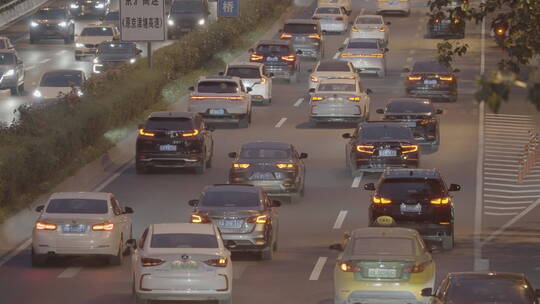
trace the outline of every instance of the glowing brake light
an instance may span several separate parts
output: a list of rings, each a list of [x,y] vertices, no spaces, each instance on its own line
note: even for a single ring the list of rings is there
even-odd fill
[[[248,163],[234,163],[233,166],[235,169],[246,169],[250,167],[250,164]]]
[[[311,82],[318,82],[318,77],[316,76],[311,76],[310,79]]]
[[[198,135],[199,134],[199,130],[195,129],[191,132],[184,133],[183,132],[182,137],[193,137]]]
[[[36,230],[47,230],[52,231],[57,229],[57,225],[52,223],[50,223],[43,221],[38,221],[35,226]]]
[[[401,152],[404,154],[416,152],[418,151],[418,145],[401,145]]]
[[[460,21],[458,18],[454,18],[453,21],[455,24],[459,23]]]
[[[139,129],[139,135],[151,137],[154,137],[155,135],[155,133],[149,132],[143,129]]]
[[[505,29],[503,28],[497,28],[496,30],[496,34],[499,35],[503,35],[505,33]]]
[[[408,76],[408,80],[411,81],[417,81],[422,79],[422,76]]]
[[[347,99],[350,101],[356,102],[361,101],[361,97],[359,96],[356,96],[352,97],[348,97]]]
[[[166,261],[162,259],[154,258],[142,257],[141,260],[141,265],[144,267],[149,267],[158,266],[164,263]]]
[[[389,199],[383,198],[384,197],[373,196],[372,200],[374,204],[389,204],[393,202]]]
[[[308,38],[317,39],[321,39],[320,35],[318,34],[312,34],[308,36]]]
[[[246,222],[251,223],[262,224],[266,224],[269,220],[268,216],[266,215],[260,215],[256,216],[250,217],[246,219]]]
[[[356,148],[357,151],[360,152],[365,153],[372,154],[374,153],[373,148],[374,150],[374,146],[372,145],[357,145]]]
[[[281,40],[282,39],[287,39],[292,38],[292,35],[291,34],[283,33],[280,35]]]
[[[211,221],[205,215],[197,214],[192,214],[191,217],[191,223],[208,223]]]
[[[429,202],[433,205],[445,205],[449,204],[450,200],[450,198],[448,197],[444,197],[442,198],[433,199]]]
[[[266,78],[262,77],[264,78],[260,78],[260,80],[259,84],[266,84],[267,82]]]
[[[315,101],[321,101],[325,99],[324,97],[318,96],[312,96],[311,99],[311,101],[317,102]]]
[[[453,79],[453,77],[451,76],[439,76],[439,79],[443,81],[452,81]]]
[[[228,263],[228,261],[226,258],[220,257],[222,258],[213,259],[205,261],[204,262],[205,264],[216,267],[226,267]]]
[[[296,58],[295,55],[290,55],[286,56],[282,56],[281,58],[286,61],[291,62],[295,61]]]
[[[351,29],[353,32],[357,32],[359,29],[358,28],[353,26]]]
[[[95,231],[112,231],[114,228],[114,224],[110,222],[106,221],[108,222],[101,223],[99,224],[95,224],[92,226],[92,230]]]
[[[343,260],[339,265],[340,270],[344,272],[361,272],[362,270],[362,268],[358,266],[352,264],[352,262],[348,261],[344,262]]]
[[[382,27],[380,28],[379,29],[380,32],[384,32],[387,30],[383,27]]]
[[[250,61],[259,61],[263,59],[264,57],[264,56],[254,53],[255,54],[251,54],[250,57]]]
[[[294,168],[294,164],[290,163],[280,163],[276,164],[276,167],[280,169],[290,169]]]
[[[430,123],[432,121],[428,119],[423,119],[425,120],[422,120],[418,123],[421,125],[426,125]]]

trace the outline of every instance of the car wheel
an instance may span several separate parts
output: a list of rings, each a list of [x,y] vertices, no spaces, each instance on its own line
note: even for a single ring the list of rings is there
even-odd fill
[[[15,96],[19,95],[19,89],[17,86],[15,87],[10,88],[10,90],[11,96]]]
[[[30,36],[29,42],[31,43],[29,44],[33,44],[37,41],[36,40],[33,36]]]
[[[19,85],[18,90],[20,95],[23,95],[25,90],[24,85],[24,81],[23,83]]]
[[[238,128],[248,128],[249,124],[249,118],[247,113],[246,115],[245,115],[239,120],[238,124]]]
[[[264,249],[260,252],[260,256],[261,260],[272,260],[273,256],[273,253],[274,251],[272,247],[274,246],[270,246],[270,247]]]
[[[450,250],[454,248],[454,234],[452,230],[451,235],[447,235],[443,237],[442,242],[442,248],[445,250]]]
[[[31,254],[31,265],[34,267],[40,267],[45,266],[47,257],[46,255],[41,255],[35,254],[33,249],[32,247]]]
[[[71,38],[69,37],[70,36],[66,37],[62,40],[64,40],[64,44],[69,44],[71,42]]]
[[[148,173],[149,170],[148,167],[141,164],[136,163],[136,174],[144,174]]]
[[[122,238],[121,238],[118,250],[116,255],[109,256],[108,261],[109,264],[111,265],[118,266],[122,264],[123,258],[123,252],[122,247],[123,242]]]
[[[206,171],[207,166],[206,164],[206,160],[207,159],[203,158],[202,163],[198,166],[195,169],[195,173],[199,175],[204,174]]]
[[[125,256],[129,256],[131,253],[131,247],[127,246],[126,245],[123,251],[123,255]],[[133,237],[132,230],[132,226],[130,229],[130,234],[128,239],[132,239]]]

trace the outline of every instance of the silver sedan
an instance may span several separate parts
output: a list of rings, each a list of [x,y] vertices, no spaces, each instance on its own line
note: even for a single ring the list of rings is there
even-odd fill
[[[315,11],[312,17],[313,20],[319,20],[321,30],[325,33],[333,32],[342,33],[346,32],[348,28],[349,18],[347,11],[344,8],[335,6],[319,6]]]
[[[381,41],[377,39],[368,39],[358,38],[356,39],[350,39],[345,47],[339,48],[340,54],[339,59],[351,62],[351,63],[358,72],[363,73],[373,73],[380,77],[386,77],[386,52],[389,50],[383,46]]]
[[[385,22],[382,16],[376,15],[360,15],[356,17],[356,18],[351,28],[350,37],[351,39],[356,38],[371,38],[383,40],[385,45],[389,44],[388,43],[389,37],[389,28],[390,22]]]

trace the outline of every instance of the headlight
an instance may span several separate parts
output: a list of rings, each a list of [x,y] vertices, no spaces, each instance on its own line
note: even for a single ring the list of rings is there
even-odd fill
[[[75,45],[77,48],[81,48],[84,47],[84,44],[80,43],[76,43]]]
[[[79,89],[77,91],[77,96],[82,97],[84,95],[82,91]]]
[[[131,65],[132,64],[136,62],[136,59],[135,58],[131,58],[129,61]]]
[[[7,77],[12,76],[15,74],[15,71],[12,69],[9,70],[4,73],[4,76],[9,76]]]
[[[167,22],[169,26],[173,26],[174,24],[174,20],[170,19],[168,19]]]
[[[99,59],[97,57],[93,59],[93,63],[99,63]]]
[[[95,8],[102,9],[100,8],[104,8],[105,5],[101,3],[97,3],[95,6]]]
[[[205,23],[205,19],[200,19],[198,22],[199,25],[204,25]]]
[[[75,9],[79,8],[79,5],[76,3],[72,3],[70,6],[70,8]]]
[[[60,27],[66,27],[67,26],[67,22],[63,21],[58,24]]]
[[[39,24],[37,22],[33,21],[31,21],[30,24],[31,27],[37,27]]]
[[[42,97],[42,93],[38,90],[36,90],[33,92],[33,96],[37,98],[41,98]]]

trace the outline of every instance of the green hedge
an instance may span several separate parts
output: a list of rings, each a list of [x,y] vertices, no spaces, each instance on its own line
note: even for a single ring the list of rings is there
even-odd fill
[[[83,98],[65,98],[56,104],[40,108],[21,107],[19,120],[12,125],[0,127],[0,141],[2,145],[0,152],[0,222],[3,214],[10,213],[28,205],[29,197],[48,189],[58,178],[58,172],[79,161],[81,156],[81,151],[98,144],[108,130],[123,126],[154,105],[161,102],[163,89],[173,80],[181,77],[213,60],[214,55],[234,46],[241,35],[252,31],[265,20],[283,13],[292,0],[241,0],[241,18],[222,19],[209,26],[207,30],[190,33],[174,43],[155,51],[153,57],[154,65],[152,69],[147,68],[145,60],[91,78],[86,84]]]

